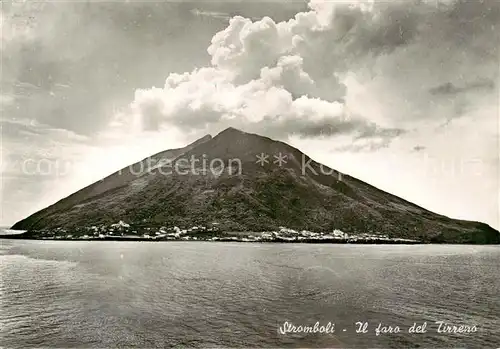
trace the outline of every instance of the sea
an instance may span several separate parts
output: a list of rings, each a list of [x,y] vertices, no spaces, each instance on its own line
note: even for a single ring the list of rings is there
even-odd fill
[[[3,239],[0,244],[0,347],[7,348],[247,348],[290,347],[337,348],[500,348],[500,246],[426,245],[281,244],[222,242],[120,242],[88,241],[34,241]]]

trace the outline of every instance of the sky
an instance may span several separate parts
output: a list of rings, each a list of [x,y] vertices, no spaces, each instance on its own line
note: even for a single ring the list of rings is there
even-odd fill
[[[266,2],[219,1],[173,2],[52,2],[46,1],[1,3],[1,60],[1,204],[0,225],[10,225],[112,172],[162,150],[179,147],[209,133],[213,135],[229,126],[288,142],[316,160],[433,211],[450,217],[485,222],[499,230],[499,92],[500,2],[494,0],[470,1],[444,0],[369,1],[278,1]]]

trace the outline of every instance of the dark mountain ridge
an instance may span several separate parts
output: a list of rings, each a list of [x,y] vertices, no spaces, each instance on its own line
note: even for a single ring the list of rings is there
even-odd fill
[[[214,137],[206,136],[184,148],[167,150],[121,170],[75,193],[15,224],[12,229],[35,230],[63,228],[68,229],[122,221],[147,227],[209,225],[215,223],[224,231],[258,231],[273,230],[283,227],[328,233],[336,228],[350,234],[382,233],[394,238],[414,239],[425,242],[476,243],[500,243],[500,233],[484,223],[456,220],[437,214],[314,161],[299,150],[283,142],[229,128]],[[144,165],[148,161],[143,171],[130,170]]]

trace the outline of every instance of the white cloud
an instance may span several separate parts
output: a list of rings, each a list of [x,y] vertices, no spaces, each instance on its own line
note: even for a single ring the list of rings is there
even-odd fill
[[[165,87],[137,90],[129,121],[140,119],[144,130],[157,129],[163,124],[186,130],[198,129],[203,130],[221,129],[229,123],[234,126],[287,139],[290,134],[313,136],[321,134],[360,133],[367,137],[383,136],[385,142],[403,132],[390,132],[395,129],[391,126],[375,125],[373,121],[359,114],[353,115],[344,101],[346,90],[341,77],[348,67],[343,56],[347,46],[340,38],[355,25],[357,20],[366,19],[368,9],[359,5],[353,6],[335,5],[330,3],[312,2],[310,11],[298,14],[290,21],[275,23],[269,16],[257,21],[237,16],[231,19],[227,28],[214,35],[208,51],[212,58],[212,66],[195,70],[191,73],[171,74],[166,80]]]
[[[325,1],[311,1],[309,11],[296,14],[293,19],[277,23],[268,16],[256,21],[239,16],[232,17],[227,27],[214,35],[208,48],[212,65],[189,73],[169,75],[164,87],[138,91],[133,106],[134,118],[141,118],[144,130],[156,129],[164,123],[183,129],[196,129],[211,130],[224,127],[228,120],[238,126],[257,131],[275,130],[274,135],[284,139],[295,133],[314,136],[314,129],[320,134],[329,129],[331,133],[351,132],[349,125],[356,126],[365,136],[382,137],[382,144],[387,145],[391,139],[412,128],[423,119],[432,117],[447,121],[462,110],[469,101],[448,102],[431,97],[429,92],[434,86],[458,80],[467,81],[477,79],[477,75],[486,76],[495,68],[491,60],[486,64],[481,64],[482,56],[474,53],[478,46],[493,53],[487,46],[487,36],[496,40],[494,16],[488,19],[491,26],[474,26],[449,17],[457,12],[464,20],[478,17],[482,12],[458,1],[399,3],[356,1],[350,4]],[[309,106],[307,115],[297,108],[305,103]],[[461,29],[466,40],[456,35]]]

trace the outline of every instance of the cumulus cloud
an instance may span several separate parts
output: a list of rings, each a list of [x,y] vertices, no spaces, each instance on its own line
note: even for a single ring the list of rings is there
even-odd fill
[[[226,71],[210,68],[204,68],[188,74],[172,74],[167,80],[164,88],[155,88],[147,90],[138,90],[131,109],[136,118],[140,120],[143,129],[148,131],[164,122],[187,132],[197,128],[203,130],[230,124],[251,131],[259,132],[279,137],[295,134],[306,136],[329,135],[351,133],[363,138],[378,136],[389,137],[396,136],[403,132],[378,126],[359,116],[349,114],[342,102],[332,102],[315,97],[311,97],[304,91],[316,89],[314,82],[296,64],[301,61],[296,57],[286,56],[272,69],[264,67],[259,78],[240,85],[234,84],[230,79]]]
[[[310,3],[310,11],[298,13],[293,19],[277,23],[269,17],[256,21],[239,16],[232,17],[227,28],[214,35],[207,50],[211,57],[211,66],[195,70],[191,73],[170,74],[163,88],[142,89],[137,91],[131,107],[133,119],[139,119],[144,130],[159,128],[162,122],[185,130],[200,129],[211,130],[230,125],[283,138],[293,134],[306,136],[329,135],[351,133],[361,138],[381,137],[385,140],[398,136],[403,130],[377,125],[365,117],[351,114],[345,104],[346,89],[341,74],[348,70],[344,55],[346,48],[354,45],[352,39],[342,42],[348,32],[359,25],[371,15],[370,8],[362,4],[347,6],[315,1]]]
[[[486,54],[495,57],[497,48],[490,48],[488,40],[499,41],[495,29],[500,18],[499,6],[493,2],[484,1],[473,7],[461,0],[445,1],[377,2],[360,1],[345,3],[312,0],[309,4],[309,10],[297,13],[292,19],[276,22],[268,16],[258,20],[237,16],[231,18],[227,27],[214,35],[207,50],[211,58],[211,65],[188,73],[169,75],[163,87],[137,90],[130,119],[139,120],[144,130],[158,129],[165,124],[182,129],[214,131],[230,125],[286,139],[292,134],[307,137],[347,134],[353,135],[347,148],[373,150],[388,146],[392,140],[414,129],[414,122],[433,116],[442,124],[456,116],[466,114],[475,101],[468,96],[455,101],[443,100],[442,95],[491,90],[496,86],[481,76],[492,73],[493,63]],[[488,63],[481,69],[475,69],[484,58]],[[479,15],[482,19],[480,24],[471,24]],[[478,48],[487,53],[477,56]],[[359,143],[366,138],[369,145]],[[461,55],[449,59],[447,55]]]

